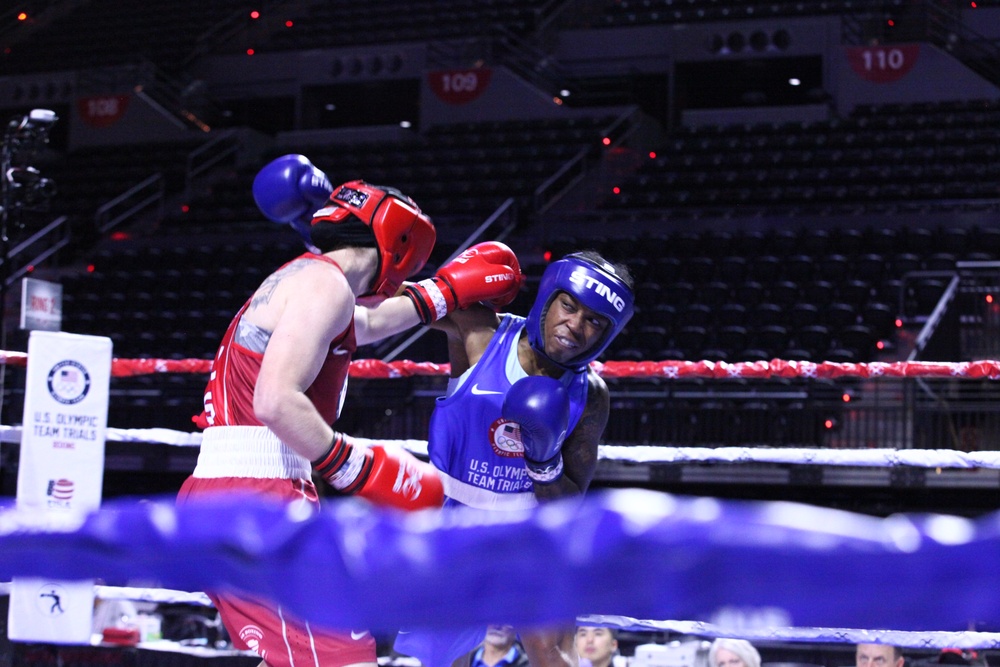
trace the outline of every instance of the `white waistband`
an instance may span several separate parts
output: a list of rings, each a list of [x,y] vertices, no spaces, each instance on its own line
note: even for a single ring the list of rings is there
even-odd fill
[[[472,485],[454,478],[439,470],[439,474],[444,488],[445,495],[467,506],[480,509],[489,510],[513,511],[529,509],[538,505],[538,501],[533,492],[521,492],[501,493]]]
[[[297,453],[281,441],[268,428],[261,426],[215,426],[204,430],[199,456],[193,476],[200,478],[243,477],[266,479],[309,479],[311,475],[311,465],[308,459]]]

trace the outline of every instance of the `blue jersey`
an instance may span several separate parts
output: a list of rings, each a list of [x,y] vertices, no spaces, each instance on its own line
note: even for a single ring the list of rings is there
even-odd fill
[[[481,358],[461,377],[459,386],[446,396],[438,398],[431,418],[428,448],[431,462],[441,471],[446,494],[452,500],[475,508],[513,510],[528,508],[537,504],[523,458],[523,449],[517,424],[501,418],[501,409],[505,395],[513,383],[527,375],[517,360],[517,344],[524,327],[525,317],[505,315]],[[571,406],[568,432],[572,432],[581,417],[586,406],[588,383],[587,373],[567,371],[562,378],[570,397]]]

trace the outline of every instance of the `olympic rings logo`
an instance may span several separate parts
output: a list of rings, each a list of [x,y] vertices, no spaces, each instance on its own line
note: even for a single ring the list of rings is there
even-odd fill
[[[519,425],[515,422],[501,418],[492,423],[489,430],[489,442],[494,453],[499,456],[507,458],[523,457],[524,448],[521,439]]]

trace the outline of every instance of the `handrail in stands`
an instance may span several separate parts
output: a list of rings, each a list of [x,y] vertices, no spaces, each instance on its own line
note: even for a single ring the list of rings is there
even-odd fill
[[[218,134],[207,142],[190,152],[187,157],[185,177],[185,195],[190,198],[194,179],[227,158],[236,155],[243,146],[236,129],[230,128]]]
[[[36,266],[53,255],[68,244],[71,238],[71,234],[67,216],[63,215],[54,220],[11,249],[8,254],[7,260],[0,259],[0,263],[13,259],[38,243],[44,241],[48,241],[50,236],[61,235],[28,260],[20,263],[18,267],[10,272],[6,280],[6,286],[9,286],[26,274],[31,266]]]
[[[116,227],[133,215],[155,204],[159,204],[162,209],[165,192],[165,185],[162,173],[155,173],[131,188],[98,208],[94,217],[96,227],[101,233],[105,233]],[[113,213],[120,207],[126,209],[119,213]]]
[[[533,195],[533,212],[537,215],[541,215],[557,202],[561,196],[586,176],[589,171],[587,157],[589,149],[583,148],[566,162],[553,174],[535,189]]]
[[[913,349],[908,357],[907,361],[915,361],[926,346],[942,321],[949,305],[953,302],[958,292],[958,288],[961,280],[959,275],[955,272],[949,271],[915,271],[904,274],[900,291],[905,290],[906,282],[913,279],[939,276],[950,278],[949,282],[938,302],[924,324],[915,341]],[[900,314],[904,312],[904,299],[901,294]]]
[[[533,214],[537,216],[543,214],[559,201],[569,190],[588,175],[592,166],[589,157],[590,149],[584,148],[573,156],[554,173],[535,189],[533,196]],[[636,130],[640,111],[639,107],[632,107],[621,114],[600,131],[609,141],[607,148],[621,146]]]

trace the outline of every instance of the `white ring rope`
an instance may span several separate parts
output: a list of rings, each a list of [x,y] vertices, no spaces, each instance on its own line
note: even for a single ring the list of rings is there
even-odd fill
[[[984,451],[968,452],[944,449],[852,449],[740,447],[736,446],[714,448],[635,445],[600,445],[598,459],[621,462],[654,464],[699,463],[775,463],[797,465],[849,466],[866,467],[895,467],[906,466],[928,468],[976,469],[1000,469],[1000,451]],[[140,429],[125,429],[108,427],[106,440],[118,442],[157,444],[185,447],[200,447],[201,433],[185,432],[162,428]],[[356,438],[362,444],[392,444],[400,446],[417,455],[427,456],[427,441],[417,439],[391,440]],[[0,442],[20,443],[21,426],[0,426]]]

